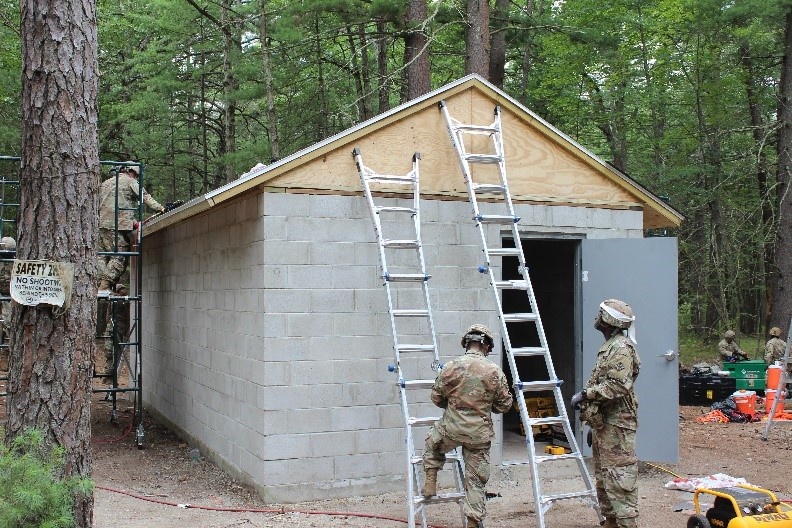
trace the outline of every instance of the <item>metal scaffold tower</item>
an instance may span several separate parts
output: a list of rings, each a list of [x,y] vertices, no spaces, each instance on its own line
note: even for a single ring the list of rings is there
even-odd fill
[[[436,338],[428,286],[431,276],[427,273],[421,237],[420,194],[419,170],[420,154],[414,154],[412,170],[405,176],[377,174],[364,165],[361,151],[355,147],[353,154],[361,180],[374,227],[379,250],[381,273],[387,298],[392,336],[394,363],[388,367],[396,376],[405,430],[408,518],[409,527],[414,528],[418,520],[423,527],[427,526],[426,507],[435,504],[454,502],[459,503],[463,527],[466,523],[461,501],[465,498],[461,449],[446,454],[446,461],[450,463],[456,490],[426,499],[421,493],[423,482],[422,446],[416,446],[415,441],[423,439],[425,434],[416,434],[417,429],[426,429],[440,418],[429,414],[438,410],[426,397],[426,392],[432,387],[437,371],[442,368]],[[413,194],[411,201],[382,197],[398,190],[404,193],[405,189]]]
[[[120,280],[106,291],[97,293],[97,320],[95,340],[96,347],[93,364],[93,392],[105,395],[104,401],[111,403],[110,421],[115,424],[118,419],[118,400],[128,393],[133,397],[133,423],[136,446],[143,447],[144,429],[142,415],[142,358],[141,349],[142,339],[141,324],[142,274],[141,259],[142,253],[143,199],[141,191],[136,205],[129,207],[119,206],[118,174],[121,169],[133,165],[139,168],[138,182],[142,190],[143,165],[130,162],[102,161],[101,166],[108,169],[109,175],[103,174],[105,185],[110,187],[114,178],[115,207],[113,227],[99,236],[105,238],[104,249],[98,248],[98,269],[100,273],[110,262],[124,270]],[[0,236],[18,239],[17,219],[19,212],[19,157],[0,156]],[[0,340],[0,352],[8,353],[8,316],[12,302],[6,282],[0,272],[0,301],[2,309],[3,331]],[[0,266],[8,266],[10,280],[10,268],[16,256],[16,251],[0,248]],[[135,228],[130,231],[119,229],[119,215],[126,211],[134,217]],[[7,382],[7,365],[0,361],[0,378],[0,382]],[[0,396],[6,396],[4,385]]]
[[[559,500],[580,499],[591,505],[602,520],[592,479],[576,441],[568,416],[560,387],[563,381],[557,378],[522,247],[518,223],[520,218],[516,215],[507,179],[500,106],[495,108],[493,122],[486,124],[463,124],[451,116],[445,102],[441,101],[439,106],[460,165],[473,211],[473,220],[480,236],[484,260],[478,271],[487,274],[495,300],[506,357],[510,369],[521,421],[525,431],[527,460],[503,461],[504,465],[528,464],[530,468],[533,482],[533,492],[539,528],[546,528],[545,513]],[[580,487],[577,491],[560,493],[545,493],[541,487],[551,478],[540,471],[540,466],[547,466],[565,460],[575,460],[580,476]],[[552,425],[562,426],[570,449],[562,454],[537,454],[531,427]],[[556,416],[530,416],[526,404],[526,393],[548,392],[552,392],[557,412]],[[493,258],[517,257],[522,280],[498,280],[493,269]],[[526,292],[530,311],[518,313],[505,313],[500,293],[506,290],[521,290]],[[517,358],[543,357],[549,379],[537,381],[522,381],[530,378],[528,372],[521,372]],[[538,336],[537,346],[513,346],[517,332]],[[504,247],[502,241],[504,234],[514,240],[514,247]],[[496,234],[488,233],[488,226],[501,227]]]

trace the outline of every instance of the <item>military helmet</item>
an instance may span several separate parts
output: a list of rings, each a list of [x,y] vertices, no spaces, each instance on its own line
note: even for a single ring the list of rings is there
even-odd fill
[[[463,336],[461,342],[462,348],[467,348],[469,341],[474,340],[480,341],[488,345],[490,349],[494,347],[494,339],[490,330],[484,324],[472,324],[467,330]]]
[[[623,301],[616,299],[609,299],[604,301],[600,306],[599,316],[604,323],[610,326],[620,329],[626,329],[630,327],[635,318],[631,307]]]
[[[727,330],[723,335],[724,338],[727,339],[733,339],[735,336],[736,335],[734,331],[732,330]]]
[[[1,248],[5,250],[10,251],[16,250],[16,243],[14,238],[6,236],[1,238],[0,241]]]
[[[139,175],[140,171],[140,166],[131,161],[129,161],[125,168],[128,170],[126,171],[131,171],[135,173],[137,175]]]
[[[769,335],[776,337],[779,337],[781,334],[781,329],[778,327],[772,327],[769,331]]]

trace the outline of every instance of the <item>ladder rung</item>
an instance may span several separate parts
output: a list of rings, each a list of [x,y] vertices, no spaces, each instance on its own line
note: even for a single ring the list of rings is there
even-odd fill
[[[498,184],[478,184],[474,183],[472,186],[474,192],[482,194],[488,193],[491,194],[505,194],[505,186]]]
[[[386,281],[391,282],[420,282],[428,280],[432,276],[427,274],[406,274],[386,273],[383,277]]]
[[[550,417],[545,417],[537,418],[529,417],[530,425],[546,425],[564,423],[563,417],[558,416],[552,416]]]
[[[518,357],[526,357],[544,355],[547,353],[547,349],[540,347],[522,347],[518,348],[513,348],[511,352],[513,356]]]
[[[577,453],[566,453],[562,455],[537,455],[535,458],[536,464],[551,461],[555,461],[573,459],[579,458]]]
[[[425,309],[394,309],[393,312],[394,317],[425,317],[429,315],[429,310]]]
[[[563,380],[554,380],[539,381],[523,382],[519,382],[515,385],[517,389],[523,392],[530,392],[547,390],[551,390],[562,385]]]
[[[498,133],[499,129],[495,127],[483,125],[471,125],[461,124],[453,127],[455,131],[459,131],[465,133],[488,134]]]
[[[375,212],[402,212],[414,214],[417,211],[413,208],[408,207],[392,206],[375,206],[374,208]]]
[[[528,465],[531,463],[530,460],[503,460],[505,461],[501,461],[501,465],[506,466]]]
[[[402,353],[421,352],[432,352],[436,349],[433,345],[411,344],[401,344],[397,346],[398,351]]]
[[[402,380],[398,383],[402,388],[409,389],[427,389],[432,388],[434,384],[434,380]]]
[[[415,178],[412,176],[384,175],[373,174],[364,176],[367,181],[372,182],[378,183],[399,184],[412,184],[415,182]]]
[[[492,249],[488,249],[488,254],[491,256],[520,256],[520,248],[494,248]]]
[[[588,497],[596,497],[596,490],[584,490],[582,491],[574,492],[551,495],[544,495],[540,497],[541,504],[543,504],[555,501]]]
[[[508,280],[506,281],[497,281],[495,284],[496,287],[500,289],[528,290],[528,282],[524,280]]]
[[[415,504],[432,504],[452,502],[458,502],[465,499],[465,492],[454,492],[452,493],[446,493],[428,498],[419,495],[415,496],[413,500]]]
[[[420,244],[418,240],[402,240],[393,239],[389,240],[383,240],[382,244],[384,248],[397,249],[414,249],[419,248]]]
[[[429,426],[434,425],[434,423],[440,419],[440,417],[408,417],[408,424],[412,426]]]
[[[538,319],[537,315],[533,313],[509,313],[507,314],[503,314],[504,320],[507,322],[522,322],[537,321]]]
[[[460,451],[456,450],[445,454],[446,463],[449,463],[449,461],[456,461],[454,460],[462,461],[463,459]],[[420,455],[415,455],[410,458],[412,464],[423,464],[423,457]]]
[[[491,154],[466,154],[464,157],[468,162],[486,164],[498,164],[503,160],[502,156]]]
[[[520,217],[507,215],[477,215],[474,219],[475,221],[486,224],[514,224],[519,223]]]

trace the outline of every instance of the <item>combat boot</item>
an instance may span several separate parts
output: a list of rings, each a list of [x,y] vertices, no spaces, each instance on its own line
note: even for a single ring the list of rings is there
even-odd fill
[[[483,525],[477,520],[473,518],[469,517],[467,517],[466,528],[481,528]]]
[[[111,282],[105,279],[101,279],[98,289],[97,296],[100,297],[109,297],[112,286]]]
[[[431,469],[426,469],[425,482],[422,491],[422,495],[425,497],[437,496],[437,477],[438,469],[434,468],[429,468]]]
[[[604,528],[618,528],[619,526],[615,518],[610,517],[606,517],[604,521],[600,525]]]

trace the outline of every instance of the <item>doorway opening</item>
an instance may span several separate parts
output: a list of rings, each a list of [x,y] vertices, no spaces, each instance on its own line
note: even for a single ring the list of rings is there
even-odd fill
[[[577,346],[579,290],[576,278],[580,252],[580,239],[536,238],[523,238],[521,243],[556,375],[563,383],[561,387],[565,404],[571,420],[574,415],[567,404],[575,389]],[[549,429],[522,431],[519,413],[515,408],[503,415],[503,460],[525,460],[526,434],[532,434],[538,443],[550,441]],[[515,362],[522,381],[546,380],[550,377],[543,357],[518,357]],[[509,325],[509,335],[514,347],[539,346],[539,339],[535,325]],[[521,290],[504,290],[502,294],[503,309],[505,313],[530,311],[528,296]],[[519,262],[517,257],[504,257],[502,264],[502,280],[522,279],[518,270]],[[526,398],[553,398],[552,391],[525,393]],[[502,362],[510,387],[513,378],[502,346]],[[514,247],[514,240],[510,237],[503,240],[503,247]],[[577,424],[572,423],[573,431]]]

